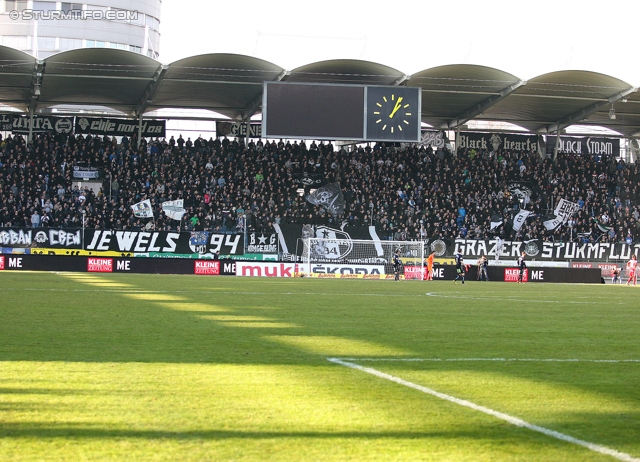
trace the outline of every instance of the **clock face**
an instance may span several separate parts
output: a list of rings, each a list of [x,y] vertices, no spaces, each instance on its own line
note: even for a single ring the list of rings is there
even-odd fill
[[[385,140],[415,142],[419,141],[420,113],[420,89],[407,87],[367,87],[367,139],[372,141]]]
[[[374,110],[373,114],[380,117],[374,122],[380,125],[380,130],[384,131],[388,130],[392,135],[395,130],[402,131],[411,123],[408,120],[412,115],[411,103],[403,101],[405,97],[391,93],[389,97],[383,95],[381,101],[375,102],[378,110]]]

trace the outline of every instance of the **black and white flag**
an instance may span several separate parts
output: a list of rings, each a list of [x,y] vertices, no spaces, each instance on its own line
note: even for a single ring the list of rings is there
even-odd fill
[[[563,219],[554,215],[549,215],[551,216],[545,217],[546,219],[543,223],[546,229],[550,231],[554,230],[563,223]]]
[[[503,224],[503,219],[501,215],[497,214],[493,214],[491,217],[490,226],[490,230],[493,230]]]
[[[527,218],[532,212],[524,210],[520,210],[518,214],[514,217],[513,224],[513,228],[515,231],[519,231],[526,220]]]
[[[562,224],[564,224],[581,208],[578,204],[561,198],[554,212],[556,216],[562,220]]]
[[[336,182],[319,188],[306,197],[307,201],[315,205],[319,205],[325,209],[328,212],[335,216],[344,213],[345,205],[345,201],[339,183]]]
[[[142,201],[131,206],[132,209],[135,216],[141,218],[153,218],[154,216],[152,207],[151,203],[149,199]]]
[[[169,218],[180,221],[185,213],[185,210],[183,206],[183,200],[181,199],[179,200],[171,201],[167,201],[162,203],[162,209]]]

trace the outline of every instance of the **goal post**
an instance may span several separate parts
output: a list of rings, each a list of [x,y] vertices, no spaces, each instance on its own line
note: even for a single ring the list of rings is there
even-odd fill
[[[399,255],[403,265],[401,276],[405,279],[424,280],[425,250],[425,241],[395,241],[340,239],[312,238],[298,239],[297,252],[301,260],[298,266],[298,276],[317,277],[347,277],[354,278],[358,277],[376,279],[394,278],[393,257],[396,250],[400,250]]]

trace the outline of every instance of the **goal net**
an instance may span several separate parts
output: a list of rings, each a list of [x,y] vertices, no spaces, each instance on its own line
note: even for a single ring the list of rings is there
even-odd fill
[[[402,278],[423,280],[424,276],[425,250],[423,241],[385,241],[313,238],[305,238],[298,241],[297,251],[301,262],[298,266],[298,276],[317,277],[383,278],[394,278],[393,255],[397,249],[403,265],[400,272]]]

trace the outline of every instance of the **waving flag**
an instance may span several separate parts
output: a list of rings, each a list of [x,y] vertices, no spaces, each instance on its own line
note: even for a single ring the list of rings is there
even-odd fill
[[[503,224],[503,219],[501,215],[497,214],[493,214],[491,217],[490,222],[490,230],[492,230],[498,227]]]
[[[524,210],[520,210],[518,214],[514,217],[513,224],[513,228],[515,231],[519,231],[526,220],[527,218],[532,212]]]
[[[141,218],[153,218],[154,216],[152,206],[150,200],[146,200],[142,201],[131,206],[132,209],[135,216]]]
[[[167,216],[172,219],[180,221],[185,213],[185,210],[183,206],[183,199],[174,201],[167,201],[162,203],[162,209]]]
[[[315,205],[319,205],[334,216],[340,214],[344,213],[345,203],[344,198],[339,183],[336,182],[319,188],[306,197],[307,201]]]
[[[554,212],[556,216],[562,220],[562,224],[566,224],[571,217],[579,210],[580,210],[580,206],[576,203],[563,199],[561,199],[558,204]]]
[[[553,214],[547,216],[545,221],[543,223],[546,229],[550,231],[554,230],[563,223],[563,219]]]

